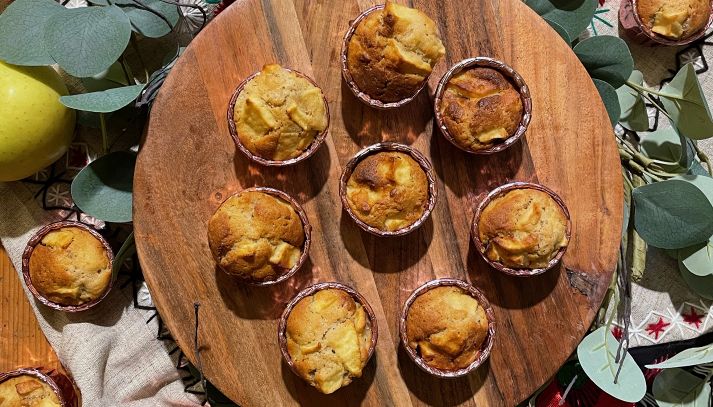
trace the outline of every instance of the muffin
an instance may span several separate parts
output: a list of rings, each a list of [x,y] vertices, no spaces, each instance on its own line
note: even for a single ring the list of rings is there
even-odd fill
[[[435,22],[421,11],[387,1],[386,6],[370,13],[359,23],[347,44],[347,69],[359,91],[364,92],[372,98],[386,103],[397,102],[414,96],[420,89],[431,73],[433,66],[445,55],[445,49],[442,43]]]
[[[546,268],[548,264],[568,242],[568,219],[562,207],[546,192],[531,188],[517,188],[497,197],[487,204],[480,215],[478,226],[478,235],[484,249],[484,255],[490,260],[504,265],[508,267],[525,269]]]
[[[98,299],[103,296],[110,284],[112,275],[112,267],[109,253],[103,242],[87,230],[74,226],[68,226],[47,232],[32,250],[29,260],[29,275],[31,284],[40,295],[51,302],[66,306],[75,306],[84,304]]]
[[[0,383],[0,407],[60,407],[61,403],[57,395],[49,385],[38,378],[31,375],[24,374],[10,378]]]
[[[326,130],[328,123],[327,107],[322,91],[307,79],[276,64],[264,65],[260,73],[247,82],[238,95],[234,108],[234,117],[237,136],[244,147],[253,154],[265,159],[283,161],[300,156],[313,142],[316,136]]]
[[[354,377],[360,377],[369,357],[372,333],[370,320],[363,306],[354,300],[350,294],[340,289],[323,289],[302,299],[296,304],[288,316],[286,326],[287,350],[296,370],[302,378],[323,393],[329,394],[350,383]]]
[[[709,21],[711,10],[710,0],[638,0],[636,7],[636,11],[643,24],[653,32],[670,39],[677,40],[681,40],[689,37],[703,29]]]
[[[515,133],[522,119],[524,110],[522,98],[520,94],[509,80],[499,70],[489,67],[473,67],[461,71],[449,79],[443,91],[441,101],[438,107],[442,122],[445,126],[453,142],[463,149],[471,151],[485,150],[505,141]]]
[[[410,226],[421,218],[428,205],[429,186],[426,174],[422,167],[408,154],[395,151],[383,151],[365,157],[357,164],[347,182],[346,191],[347,202],[354,216],[368,225],[383,231],[396,231]]]
[[[458,286],[438,286],[419,295],[409,307],[406,317],[406,337],[408,346],[416,351],[425,364],[433,368],[446,371],[451,371],[468,368],[476,359],[480,353],[488,334],[488,319],[485,310],[478,300]]]
[[[230,197],[222,204],[210,219],[208,227],[209,246],[218,265],[226,272],[244,279],[258,282],[275,280],[298,265],[305,242],[305,228],[299,215],[290,203],[271,194],[255,190],[246,190]]]

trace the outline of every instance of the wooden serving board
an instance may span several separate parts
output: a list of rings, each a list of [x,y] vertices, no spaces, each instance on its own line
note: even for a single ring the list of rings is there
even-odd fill
[[[405,406],[416,405],[515,405],[550,378],[575,348],[594,317],[615,269],[622,221],[622,190],[618,156],[609,119],[590,78],[564,41],[519,0],[414,0],[410,3],[436,20],[448,52],[435,69],[427,88],[413,103],[392,112],[368,108],[354,97],[341,79],[339,58],[342,38],[351,20],[374,3],[360,0],[239,0],[216,18],[190,45],[171,72],[152,110],[147,135],[138,159],[134,183],[134,222],[139,256],[156,305],[181,348],[193,360],[194,301],[201,302],[199,339],[205,376],[234,401],[244,406],[332,405]],[[315,282],[336,281],[351,285],[365,296],[376,311],[380,334],[376,354],[366,367],[362,378],[329,396],[321,395],[294,375],[281,358],[277,342],[277,320],[287,301],[298,291]],[[244,286],[217,269],[209,251],[206,234],[208,219],[224,198],[235,191],[252,186],[272,186],[292,194],[305,207],[313,227],[313,243],[309,261],[293,278],[276,286],[261,288]],[[235,147],[227,129],[226,110],[232,92],[241,80],[272,61],[308,74],[323,88],[329,102],[331,125],[327,141],[312,158],[290,168],[268,168],[252,164]],[[469,155],[450,145],[434,128],[431,102],[437,81],[451,64],[470,56],[493,56],[513,66],[531,87],[534,117],[523,141],[501,153],[487,157]],[[490,359],[474,373],[459,379],[441,381],[419,370],[399,346],[398,317],[404,302],[414,288],[436,277],[465,278],[484,291],[494,307],[498,330]],[[508,277],[488,267],[475,251],[468,232],[474,209],[488,191],[513,179],[543,183],[561,195],[572,213],[573,239],[561,266],[542,275],[529,278]],[[360,230],[342,209],[337,187],[342,167],[362,147],[385,140],[410,144],[430,158],[437,173],[438,201],[430,219],[419,230],[402,238],[378,238]]]

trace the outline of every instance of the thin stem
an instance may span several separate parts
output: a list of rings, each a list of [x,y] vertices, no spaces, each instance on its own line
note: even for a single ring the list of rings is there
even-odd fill
[[[701,150],[699,148],[696,142],[692,142],[694,143],[690,143],[693,145],[697,155],[700,160],[704,163],[705,163],[708,169],[709,174],[713,175],[713,172],[711,163],[707,155]]]
[[[644,93],[640,93],[640,95],[650,103],[659,111],[666,116],[669,120],[673,121],[673,119],[667,111],[655,100],[648,95]]]
[[[99,113],[100,122],[100,126],[102,138],[102,155],[106,155],[107,154],[109,149],[108,144],[109,146],[108,139],[108,135],[106,126],[105,115],[104,113]]]
[[[128,84],[130,85],[134,85],[136,84],[130,69],[123,56],[122,55],[119,59],[120,65],[121,66]]]
[[[640,92],[644,92],[677,100],[681,100],[685,101],[686,99],[682,97],[676,95],[672,95],[667,93],[663,93],[652,89],[641,86],[633,82],[626,80],[625,84],[634,89]]]

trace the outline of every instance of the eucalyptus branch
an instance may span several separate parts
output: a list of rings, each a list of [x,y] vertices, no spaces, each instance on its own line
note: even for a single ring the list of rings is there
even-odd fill
[[[104,113],[99,113],[100,124],[100,128],[102,137],[102,155],[106,155],[107,154],[109,149],[108,134],[106,126],[105,115]]]
[[[701,161],[702,162],[706,164],[709,174],[713,175],[713,172],[711,163],[708,157],[698,146],[696,142],[694,142],[690,144],[692,144],[696,152],[697,156]]]
[[[640,93],[647,93],[659,96],[665,97],[676,100],[686,101],[686,99],[680,96],[660,92],[637,84],[628,80],[624,83],[628,86],[636,90]]]

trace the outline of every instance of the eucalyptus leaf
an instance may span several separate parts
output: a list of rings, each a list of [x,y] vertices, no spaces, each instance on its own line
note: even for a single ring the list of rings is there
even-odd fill
[[[546,17],[543,17],[546,22],[554,29],[567,44],[571,44],[572,40],[567,31],[567,30],[558,23]]]
[[[633,191],[634,207],[634,224],[637,232],[650,245],[665,249],[678,249],[690,246],[707,240],[713,233],[713,205],[702,191],[690,182],[679,180],[667,180],[638,187]]]
[[[10,4],[0,16],[0,59],[11,64],[31,66],[51,65],[55,62],[46,50],[43,39],[45,27],[51,18],[68,10],[52,0],[16,0]]]
[[[607,82],[594,78],[593,80],[608,113],[612,126],[616,124],[620,116],[620,108],[616,90]]]
[[[652,387],[653,396],[660,407],[708,407],[711,394],[711,388],[708,382],[680,368],[674,369],[667,369],[658,374],[654,380]]]
[[[47,51],[60,66],[71,75],[79,77],[86,77],[98,74],[106,70],[116,61],[126,48],[131,34],[131,26],[128,18],[124,12],[116,6],[98,6],[69,9],[62,13],[55,15],[49,19],[44,35],[44,40]]]
[[[707,242],[679,250],[678,255],[679,267],[685,267],[690,272],[698,276],[704,276],[713,274],[713,237],[707,241]]]
[[[574,52],[587,70],[592,78],[603,80],[615,88],[621,87],[631,75],[633,70],[633,59],[628,47],[624,41],[617,37],[605,35],[601,35],[588,38],[577,44],[573,49]]]
[[[713,137],[713,119],[693,65],[689,63],[682,67],[673,79],[662,87],[659,95],[666,112],[670,115],[674,125],[683,136],[696,140]]]
[[[617,94],[621,110],[619,121],[622,126],[634,131],[646,131],[649,127],[649,119],[648,114],[644,100],[636,90],[624,84],[617,89]],[[637,70],[633,70],[628,80],[639,85],[643,85],[643,74]]]
[[[135,100],[144,88],[143,84],[128,86],[101,91],[60,97],[60,102],[66,106],[78,110],[102,113],[112,112],[120,109]]]
[[[641,148],[649,158],[676,162],[681,159],[683,152],[683,147],[682,143],[684,141],[674,128],[662,128],[650,133],[646,133],[641,136],[642,140],[640,144]]]
[[[711,176],[708,172],[702,165],[698,160],[693,160],[689,168],[688,172],[691,176],[692,175]]]
[[[144,0],[143,2],[147,7],[164,16],[171,25],[169,26],[165,21],[155,14],[134,5],[130,5],[126,7],[121,7],[130,19],[133,30],[147,37],[154,38],[161,37],[169,33],[176,24],[179,18],[179,14],[177,6],[163,2],[159,0]]]
[[[713,362],[713,344],[694,348],[685,349],[674,356],[660,363],[645,365],[649,369],[653,369],[676,368],[692,366],[709,363]]]
[[[607,326],[602,326],[585,337],[577,348],[577,355],[580,363],[587,376],[601,389],[610,395],[623,401],[634,403],[642,399],[646,391],[646,382],[642,372],[631,356],[622,354],[624,358],[622,368],[615,383],[615,377],[619,366],[615,360],[618,346],[618,342]]]
[[[569,38],[574,39],[578,37],[589,25],[594,15],[597,5],[597,0],[526,0],[525,3],[537,13],[544,18],[557,24],[565,29]]]
[[[71,193],[73,201],[83,212],[96,218],[108,222],[115,222],[119,223],[130,222],[132,218],[132,194],[134,169],[136,158],[135,154],[121,151],[108,154],[92,162],[77,174],[71,185]]]
[[[136,253],[136,248],[135,243],[134,232],[132,231],[127,237],[120,248],[115,257],[113,263],[112,268],[112,272],[114,276],[119,272],[125,261]]]
[[[713,276],[698,276],[693,274],[684,267],[679,267],[682,278],[691,291],[704,298],[713,300]],[[679,262],[679,266],[683,265]]]

